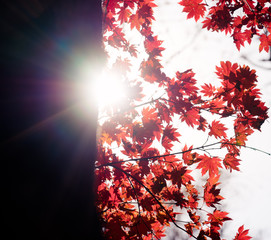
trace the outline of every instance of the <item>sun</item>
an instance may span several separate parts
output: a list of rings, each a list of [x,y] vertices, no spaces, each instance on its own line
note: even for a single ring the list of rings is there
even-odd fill
[[[121,76],[120,76],[116,73],[112,72],[109,74],[108,72],[104,71],[95,81],[93,89],[94,93],[94,96],[97,101],[99,106],[103,107],[111,105],[111,106],[121,104],[121,102],[125,100],[127,92],[127,90],[124,85],[123,81],[121,80]]]
[[[93,104],[94,101],[99,109],[104,108],[116,107],[122,104],[127,98],[127,89],[121,75],[111,70],[104,70],[100,73],[93,71],[87,66],[83,66],[80,70],[80,76],[79,74],[80,82],[80,86],[78,92],[79,98],[80,96],[81,101],[87,105]]]

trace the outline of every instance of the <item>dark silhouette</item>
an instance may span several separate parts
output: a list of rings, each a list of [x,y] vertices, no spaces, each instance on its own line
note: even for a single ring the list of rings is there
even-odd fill
[[[96,122],[97,116],[95,103],[89,107],[88,115],[79,97],[74,92],[74,87],[80,80],[73,74],[72,67],[77,68],[73,62],[76,57],[76,64],[87,60],[92,64],[90,68],[100,69],[104,62],[104,56],[101,45],[102,27],[101,4],[99,0],[94,1],[72,0],[65,1],[37,0],[21,1],[4,1],[1,5],[1,116],[1,176],[2,192],[1,215],[4,222],[2,234],[7,239],[20,239],[24,237],[28,239],[101,239],[100,228],[95,210],[95,196],[93,188],[94,180],[94,166],[96,146]]]

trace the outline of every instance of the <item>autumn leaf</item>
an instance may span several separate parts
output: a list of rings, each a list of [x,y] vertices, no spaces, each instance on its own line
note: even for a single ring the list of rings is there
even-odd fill
[[[210,213],[206,214],[208,215],[208,220],[212,223],[216,223],[220,225],[222,225],[224,221],[227,221],[232,219],[228,217],[227,218],[228,213],[223,211],[215,210],[212,214]]]
[[[188,12],[187,19],[195,17],[195,21],[198,21],[200,17],[203,17],[206,10],[205,4],[201,3],[204,1],[202,0],[192,0],[194,1],[188,0],[183,0],[179,2],[180,5],[184,7],[183,12]]]
[[[220,228],[224,223],[225,221],[232,220],[232,219],[227,216],[229,214],[226,212],[218,210],[214,210],[214,212],[212,213],[208,213],[208,219],[210,222],[211,226],[211,230],[210,235],[212,239],[219,239],[219,232]]]
[[[156,104],[156,107],[158,111],[159,117],[162,121],[165,121],[168,125],[171,121],[171,117],[172,113],[165,104],[162,104],[162,103],[158,101]]]
[[[240,165],[240,159],[238,159],[236,158],[236,154],[232,153],[227,153],[223,161],[223,163],[226,169],[230,169],[230,173],[233,170],[241,171],[240,170],[238,166]]]
[[[142,122],[145,123],[146,123],[152,120],[157,120],[157,114],[156,109],[148,107],[147,108],[143,108],[142,113]]]
[[[124,150],[120,151],[124,154],[133,158],[133,157],[137,157],[138,153],[137,149],[130,142],[123,139],[122,140]]]
[[[197,240],[207,240],[207,236],[206,238],[207,234],[204,230],[200,230],[198,237],[197,235]]]
[[[199,121],[200,117],[199,112],[198,110],[193,108],[194,109],[189,110],[183,114],[180,118],[181,120],[186,122],[188,126],[194,127],[194,125],[199,125]]]
[[[146,50],[148,53],[152,53],[152,52],[156,51],[155,55],[159,55],[159,56],[161,55],[160,52],[166,49],[162,47],[161,48],[162,41],[160,40],[158,40],[157,36],[155,36],[151,38],[147,38],[145,42],[144,43]]]
[[[105,121],[101,128],[101,140],[106,143],[110,144],[114,141],[118,143],[116,144],[120,144],[122,139],[123,139],[125,135],[123,131],[119,128],[118,128],[116,123],[107,121],[106,123]]]
[[[185,164],[190,165],[191,165],[201,160],[201,158],[200,158],[198,153],[194,152],[195,153],[191,153],[191,151],[193,148],[193,146],[190,146],[188,150],[188,148],[186,144],[182,150],[183,154],[182,157],[184,161]]]
[[[113,12],[111,13],[115,14],[117,9],[120,7],[120,3],[117,1],[104,1],[103,4],[106,4],[107,10],[108,11]]]
[[[198,223],[200,219],[200,216],[196,215],[194,211],[193,213],[190,209],[188,212],[190,218],[194,223]]]
[[[239,31],[235,31],[232,36],[233,36],[234,43],[235,43],[238,50],[240,51],[241,46],[245,46],[244,45],[246,41],[250,44],[251,42],[251,32],[249,30],[245,30],[244,32]]]
[[[209,172],[209,176],[212,177],[219,174],[219,168],[221,168],[221,159],[216,157],[209,157],[206,155],[204,155],[200,161],[197,167],[197,169],[201,169],[201,171],[202,175],[206,174],[207,170]]]
[[[154,0],[114,0],[103,1],[104,13],[104,46],[109,58],[109,68],[121,74],[127,82],[130,106],[126,109],[115,108],[111,110],[101,111],[97,143],[96,177],[97,181],[97,208],[102,219],[103,230],[106,237],[113,240],[138,238],[147,240],[163,238],[165,229],[172,222],[198,240],[221,239],[220,233],[224,222],[230,220],[227,212],[218,209],[223,198],[221,194],[224,184],[220,185],[222,162],[224,168],[239,171],[241,146],[245,146],[248,136],[261,126],[267,118],[267,108],[262,100],[260,91],[256,88],[257,80],[256,70],[229,61],[221,62],[216,68],[216,75],[219,81],[199,84],[192,69],[175,69],[173,77],[168,75],[169,70],[163,55],[167,43],[154,34]],[[179,4],[187,14],[187,18],[202,19],[202,27],[212,31],[229,33],[238,50],[256,36],[260,37],[259,50],[269,51],[271,36],[263,32],[271,30],[270,8],[265,0],[230,1],[213,1],[208,5],[202,0],[179,0]],[[191,141],[198,136],[192,134],[198,130],[202,136],[216,138],[219,142],[195,146],[185,140],[185,127],[192,127]],[[249,240],[248,231],[241,226],[234,240]],[[173,210],[186,214],[189,222],[176,221],[176,214]],[[213,148],[222,148],[219,156],[204,153]],[[137,75],[131,74],[134,68],[139,70]],[[234,133],[235,137],[227,138],[227,133]]]
[[[223,62],[222,60],[220,63],[221,67],[216,67],[217,72],[216,73],[220,79],[224,80],[226,78],[224,77],[229,77],[231,72],[235,74],[237,67],[238,69],[238,64],[234,63],[233,65],[230,61]]]
[[[218,175],[214,177],[210,177],[208,181],[205,186],[204,191],[204,200],[207,206],[210,207],[215,207],[216,204],[219,204],[220,201],[224,199],[220,194],[220,189],[216,187],[220,184],[216,182],[218,177],[219,179],[220,175]]]
[[[177,129],[172,127],[172,125],[167,125],[163,131],[162,144],[165,148],[166,149],[171,150],[171,149],[173,145],[172,141],[173,142],[179,142],[178,137],[182,136],[176,131]]]
[[[131,12],[128,8],[122,7],[119,11],[118,13],[119,15],[118,19],[122,25],[124,22],[128,22],[128,20],[131,14]]]
[[[189,170],[185,167],[179,166],[177,168],[172,171],[170,175],[171,175],[172,184],[177,184],[177,185],[179,188],[187,183],[189,183],[194,180],[192,176],[190,174],[191,170]]]
[[[153,11],[152,7],[156,7],[156,5],[151,3],[145,2],[145,5],[143,0],[142,2],[143,4],[140,4],[140,6],[137,12],[137,13],[139,17],[139,18],[147,20],[149,22],[151,22],[151,20],[154,20]]]
[[[134,27],[135,28],[139,31],[140,31],[141,26],[144,22],[144,19],[139,17],[137,14],[132,14],[130,17],[131,31]]]
[[[244,146],[246,144],[247,138],[250,135],[255,131],[248,126],[243,125],[245,124],[240,123],[236,123],[234,128],[235,132],[235,137],[237,145],[242,146]]]
[[[214,95],[215,93],[216,87],[213,86],[213,85],[205,83],[205,84],[201,86],[202,88],[201,92],[205,95],[204,96],[210,97]]]
[[[153,193],[157,194],[161,192],[163,188],[167,186],[165,179],[165,178],[162,177],[164,176],[161,176],[157,177],[157,179],[153,181],[153,184],[151,188],[153,192]]]
[[[239,226],[238,232],[235,237],[234,240],[248,240],[252,238],[253,237],[248,236],[248,234],[249,230],[247,229],[248,230],[244,230],[244,226],[243,224],[240,228]]]
[[[209,125],[210,130],[209,135],[209,136],[213,136],[218,139],[218,138],[222,138],[222,137],[226,138],[227,136],[225,131],[228,129],[223,125],[225,124],[223,124],[218,121],[214,120],[211,125]]]

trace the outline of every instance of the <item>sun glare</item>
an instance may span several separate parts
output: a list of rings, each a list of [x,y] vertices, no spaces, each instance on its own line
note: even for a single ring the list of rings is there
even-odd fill
[[[94,86],[94,95],[99,105],[100,106],[104,106],[120,104],[125,98],[126,94],[126,90],[122,81],[121,80],[121,76],[119,76],[115,73],[111,73],[111,74],[104,72],[96,80]]]
[[[88,68],[82,68],[80,73],[81,83],[82,83],[80,87],[79,94],[83,102],[89,105],[95,101],[100,109],[101,108],[112,106],[116,106],[120,104],[124,101],[127,94],[127,91],[121,78],[118,74],[111,71],[109,72],[105,70],[101,73],[93,73],[93,71],[89,71]]]

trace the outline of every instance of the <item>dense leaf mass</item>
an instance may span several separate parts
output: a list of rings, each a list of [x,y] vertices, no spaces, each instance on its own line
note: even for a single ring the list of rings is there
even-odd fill
[[[220,231],[225,221],[231,220],[227,212],[220,210],[220,203],[223,198],[220,194],[219,181],[222,171],[239,171],[240,160],[239,156],[241,147],[246,146],[247,137],[260,128],[267,118],[267,108],[260,98],[260,92],[256,85],[257,75],[253,69],[226,61],[216,67],[217,83],[198,85],[193,70],[177,71],[175,76],[168,76],[164,73],[161,58],[164,50],[163,43],[153,32],[152,23],[155,19],[153,15],[156,5],[153,0],[105,0],[103,4],[104,12],[104,39],[105,49],[110,56],[110,51],[118,51],[119,55],[116,59],[110,57],[119,64],[112,64],[112,69],[122,65],[126,66],[120,76],[127,84],[131,93],[127,99],[125,106],[120,105],[106,112],[104,117],[100,119],[98,137],[98,155],[96,163],[97,208],[102,220],[104,233],[108,239],[159,239],[164,236],[165,227],[171,223],[196,239],[220,239]],[[261,36],[260,50],[267,50],[271,40],[261,30],[270,28],[270,7],[266,1],[237,1],[225,0],[213,1],[213,6],[209,6],[206,1],[198,0],[188,1],[184,0],[178,3],[184,7],[183,11],[188,13],[188,18],[203,19],[203,27],[215,31],[224,31],[231,34],[238,48],[255,35]],[[205,135],[207,140],[202,146],[190,146],[182,136],[185,129],[179,126],[184,126]],[[161,95],[146,98],[143,86],[149,86]],[[235,239],[249,239],[243,226],[239,228]],[[137,77],[132,77],[130,68],[137,64],[139,69]],[[211,155],[213,149],[222,149],[219,155]],[[207,122],[206,117],[210,117],[214,120]],[[237,15],[242,11],[242,16]]]
[[[265,50],[267,53],[271,44],[271,38],[269,34],[271,27],[271,20],[270,16],[271,12],[270,0],[263,0],[259,1],[251,0],[217,0],[213,1],[193,0],[189,1],[183,0],[178,3],[183,7],[183,12],[188,13],[187,18],[194,18],[196,22],[202,17],[203,28],[207,28],[208,30],[225,32],[225,34],[230,34],[239,51],[242,45],[243,47],[246,42],[250,44],[251,40],[254,36],[259,36],[260,40],[259,51]]]

